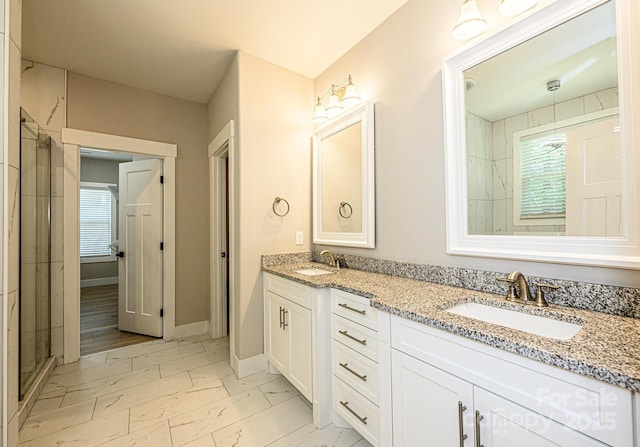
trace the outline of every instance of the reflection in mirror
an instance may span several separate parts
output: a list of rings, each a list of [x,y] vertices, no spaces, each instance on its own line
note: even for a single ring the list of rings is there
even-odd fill
[[[618,120],[618,81],[615,9],[613,0],[591,10],[464,71],[466,116],[468,231],[472,235],[575,236],[622,237],[622,190],[620,143],[620,128]]]
[[[640,152],[637,138],[640,127],[640,89],[634,88],[640,85],[640,43],[634,30],[640,25],[640,3],[636,0],[565,0],[550,2],[522,18],[468,45],[443,62],[444,105],[445,109],[447,254],[640,269],[640,188]]]
[[[358,122],[346,128],[322,139],[322,152],[321,156],[322,172],[321,190],[322,198],[322,228],[328,232],[353,232],[358,233],[362,231],[362,210],[361,206],[362,188],[362,137],[362,122]]]
[[[319,244],[372,248],[375,246],[374,180],[374,161],[373,104],[365,102],[344,113],[318,128],[314,134],[313,235],[313,242]]]

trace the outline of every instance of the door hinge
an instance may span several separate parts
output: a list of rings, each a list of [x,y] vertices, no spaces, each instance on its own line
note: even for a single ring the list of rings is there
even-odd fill
[[[164,248],[163,242],[161,242],[160,245],[160,250],[163,250]]]
[[[162,174],[160,177],[160,183],[163,184],[164,184],[164,177]]]
[[[163,309],[160,309],[160,316],[163,317],[164,316],[163,313],[164,315]]]

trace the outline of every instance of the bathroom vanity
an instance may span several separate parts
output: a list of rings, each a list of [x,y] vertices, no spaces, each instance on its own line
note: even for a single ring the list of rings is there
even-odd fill
[[[287,264],[264,267],[266,316],[265,351],[271,365],[284,374],[314,404],[314,423],[317,405],[330,413],[322,422],[351,426],[371,443],[378,446],[420,446],[427,440],[434,445],[498,445],[627,446],[638,445],[637,430],[640,425],[636,408],[640,389],[640,362],[634,345],[640,337],[640,323],[635,319],[553,305],[542,310],[507,303],[503,296],[400,277],[349,269],[318,276],[307,276],[295,270],[327,266],[308,263],[302,266]],[[579,324],[580,330],[567,340],[555,339],[485,322],[446,311],[463,303],[477,303],[517,311],[525,317],[543,317]],[[301,332],[296,342],[306,344],[312,360],[302,354],[294,360],[310,366],[312,372],[302,382],[292,363],[279,362],[273,332],[284,331],[275,322],[285,308],[284,325],[295,325],[291,304],[279,299],[292,292],[313,298],[306,310],[311,313],[311,331]],[[291,352],[303,350],[290,347],[292,341],[281,341]],[[314,339],[314,323],[319,331],[325,335]],[[322,322],[330,321],[330,329],[326,327],[321,329]],[[313,315],[317,308],[324,314]]]

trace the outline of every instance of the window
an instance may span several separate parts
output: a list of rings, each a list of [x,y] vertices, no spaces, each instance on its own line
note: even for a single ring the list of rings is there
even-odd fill
[[[81,263],[115,261],[115,253],[109,246],[116,238],[116,200],[108,187],[114,184],[81,182],[80,189],[80,249]]]
[[[542,136],[538,135],[522,138],[520,142],[520,183],[521,189],[519,218],[523,220],[532,219],[551,219],[565,216],[566,208],[566,134],[559,132],[554,134]]]

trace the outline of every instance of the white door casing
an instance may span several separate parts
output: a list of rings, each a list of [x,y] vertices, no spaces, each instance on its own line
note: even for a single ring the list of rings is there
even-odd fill
[[[162,167],[162,159],[149,159],[119,164],[119,187],[120,191],[119,210],[119,227],[120,249],[119,257],[118,320],[120,330],[158,337],[162,337],[162,289],[163,263],[161,246],[162,240],[162,214],[163,186],[161,181]]]
[[[80,177],[79,164],[80,159],[79,148],[84,147],[136,154],[161,158],[164,163],[164,216],[163,220],[164,262],[163,288],[164,298],[163,339],[175,338],[175,176],[175,163],[177,155],[177,145],[67,128],[62,128],[62,141],[64,145],[64,234],[63,238],[64,248],[64,294],[63,301],[64,311],[63,328],[52,328],[52,343],[61,343],[63,347],[63,363],[70,363],[78,360],[80,356],[80,267],[79,244],[79,181]]]

